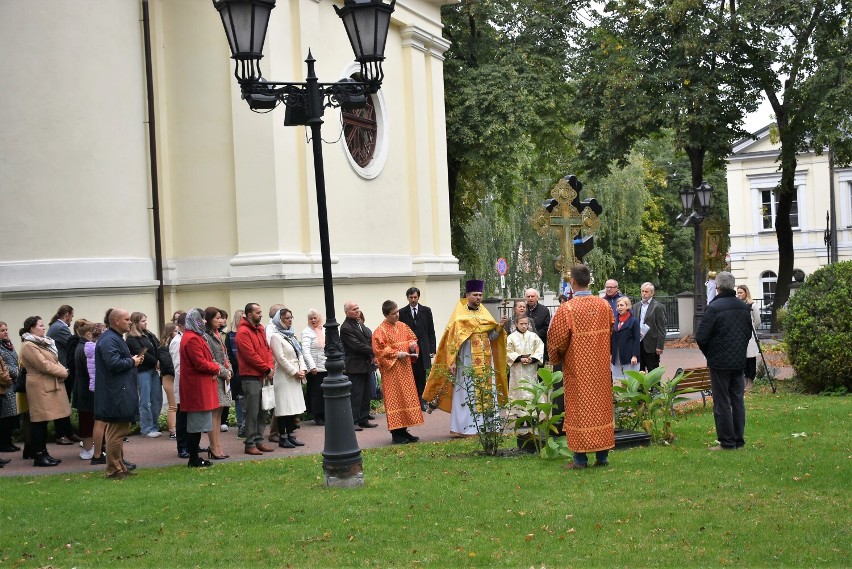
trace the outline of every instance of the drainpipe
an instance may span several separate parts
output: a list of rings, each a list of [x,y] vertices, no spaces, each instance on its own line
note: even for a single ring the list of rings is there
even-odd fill
[[[144,47],[147,101],[149,152],[153,224],[155,265],[156,278],[158,282],[157,293],[157,305],[158,319],[161,330],[165,323],[165,298],[163,273],[162,242],[160,216],[158,178],[158,167],[156,139],[154,94],[149,9],[149,0],[142,0],[142,12]]]

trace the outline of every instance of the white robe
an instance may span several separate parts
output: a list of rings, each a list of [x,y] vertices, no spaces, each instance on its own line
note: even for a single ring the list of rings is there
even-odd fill
[[[522,355],[529,355],[538,362],[543,362],[544,345],[540,337],[534,332],[528,331],[522,334],[517,330],[507,337],[507,361],[510,365],[509,372],[509,401],[520,399],[530,400],[533,396],[528,392],[517,389],[518,384],[522,379],[532,383],[537,382],[538,363],[523,364],[518,361]]]
[[[482,415],[476,412],[469,403],[469,395],[468,386],[471,380],[464,375],[465,369],[470,368],[473,364],[469,338],[460,346],[456,361],[457,366],[453,389],[451,416],[451,433],[466,435],[477,435],[484,422]],[[493,404],[496,408],[498,403],[496,397],[496,382],[492,374],[492,390],[495,395]],[[499,330],[489,331],[489,340],[494,340],[499,334]]]

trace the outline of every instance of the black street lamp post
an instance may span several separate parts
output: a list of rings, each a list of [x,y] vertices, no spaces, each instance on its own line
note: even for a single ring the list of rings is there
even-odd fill
[[[679,194],[682,203],[683,213],[677,217],[684,227],[693,226],[695,232],[693,253],[694,257],[694,303],[693,334],[697,332],[706,304],[705,274],[703,266],[705,229],[702,222],[709,215],[712,196],[714,187],[703,180],[698,187],[683,186]]]
[[[345,0],[343,8],[334,7],[343,22],[360,69],[358,80],[348,79],[333,83],[319,83],[315,71],[315,61],[309,50],[306,61],[307,75],[304,83],[266,81],[261,75],[259,65],[271,10],[275,7],[275,0],[213,0],[213,5],[220,14],[235,64],[235,74],[243,96],[252,110],[266,112],[283,103],[286,107],[284,126],[305,125],[311,129],[318,214],[326,321],[326,343],[325,347],[327,375],[322,385],[325,401],[325,436],[323,454],[323,468],[326,486],[355,487],[364,485],[361,452],[356,439],[350,401],[351,382],[342,373],[344,368],[343,351],[335,311],[331,265],[321,131],[322,119],[325,108],[341,107],[345,109],[364,108],[368,97],[380,90],[383,77],[382,64],[391,15],[396,0],[387,4],[382,0]]]

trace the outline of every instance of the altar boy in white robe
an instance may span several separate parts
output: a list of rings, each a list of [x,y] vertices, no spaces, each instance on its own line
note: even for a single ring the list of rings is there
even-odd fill
[[[532,383],[538,382],[537,373],[539,365],[543,360],[544,345],[540,337],[535,333],[531,331],[528,317],[524,316],[517,319],[516,324],[517,329],[507,337],[507,361],[509,365],[509,400],[523,399],[530,400],[531,394],[523,390],[518,389],[518,384],[522,379]]]

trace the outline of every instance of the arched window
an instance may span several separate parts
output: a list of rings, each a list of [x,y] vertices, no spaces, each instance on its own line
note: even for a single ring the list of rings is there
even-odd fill
[[[777,281],[777,274],[771,271],[766,271],[761,274],[760,279],[763,295],[763,300],[764,306],[768,305],[773,301],[775,293]]]

